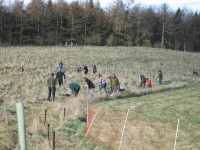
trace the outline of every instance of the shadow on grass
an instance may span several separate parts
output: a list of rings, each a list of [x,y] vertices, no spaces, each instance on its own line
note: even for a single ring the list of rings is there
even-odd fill
[[[87,122],[87,119],[84,117],[79,117],[78,119],[82,122]]]

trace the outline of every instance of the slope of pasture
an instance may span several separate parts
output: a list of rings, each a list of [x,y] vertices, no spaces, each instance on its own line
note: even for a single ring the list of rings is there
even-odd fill
[[[102,73],[104,77],[108,77],[111,73],[116,73],[122,85],[129,87],[134,87],[139,84],[139,75],[143,74],[152,79],[155,87],[157,81],[156,76],[158,70],[161,69],[164,73],[164,83],[187,81],[195,81],[197,77],[192,74],[193,71],[200,71],[200,54],[196,53],[181,52],[159,49],[132,47],[75,47],[71,48],[63,47],[7,47],[0,49],[0,68],[1,72],[0,76],[2,80],[0,82],[0,94],[2,95],[17,81],[19,82],[17,88],[14,88],[11,93],[6,96],[5,102],[15,101],[19,99],[28,100],[37,100],[46,99],[47,95],[46,81],[51,72],[56,72],[58,68],[58,62],[62,59],[64,63],[65,72],[68,76],[64,83],[76,82],[84,86],[85,84],[82,79],[82,74],[75,73],[75,68],[80,65],[84,64],[88,65],[90,72],[88,77],[97,84],[98,80],[98,76],[91,73],[91,65],[95,64],[97,65],[98,73]],[[20,78],[22,65],[25,67],[25,72],[22,78]],[[67,90],[63,89],[56,93],[58,97]],[[86,92],[81,89],[82,94]]]
[[[0,121],[0,149],[13,149],[18,145],[16,112],[15,103],[22,100],[25,104],[25,110],[27,133],[27,138],[29,149],[49,149],[47,138],[47,125],[44,125],[44,111],[47,110],[48,114],[47,123],[51,123],[51,130],[56,130],[56,135],[61,135],[57,140],[58,149],[87,149],[104,149],[104,146],[96,146],[85,140],[82,132],[86,123],[79,120],[63,121],[63,109],[66,108],[66,118],[81,118],[85,119],[86,115],[86,94],[85,84],[82,78],[84,73],[76,74],[75,67],[84,64],[88,65],[90,73],[86,76],[93,81],[98,88],[98,74],[91,74],[91,65],[96,64],[99,73],[103,74],[109,84],[108,76],[115,72],[120,81],[121,85],[126,86],[126,91],[120,95],[124,97],[133,92],[139,93],[146,90],[138,87],[140,80],[138,75],[144,74],[153,80],[154,89],[162,89],[171,86],[171,82],[175,85],[180,83],[191,82],[196,82],[200,80],[199,76],[193,75],[192,72],[196,71],[200,72],[200,54],[196,53],[180,52],[161,49],[134,47],[0,47],[0,98],[4,96],[0,103],[0,110],[1,114]],[[65,71],[67,78],[63,84],[74,82],[81,84],[81,90],[78,98],[68,97],[63,97],[62,94],[70,93],[70,90],[64,87],[57,88],[56,97],[56,102],[52,103],[46,102],[47,94],[47,87],[46,82],[51,72],[57,73],[58,67],[58,62],[63,59]],[[118,106],[125,113],[127,105],[117,106],[120,101],[116,101],[106,97],[102,93],[96,92],[94,99],[108,99],[116,105],[115,110]],[[160,68],[164,73],[164,86],[158,86],[155,76]],[[132,107],[140,106],[138,111],[146,109],[144,103],[139,104],[140,98],[136,98],[136,103]],[[25,71],[22,76],[21,67],[25,66]],[[171,95],[172,98],[177,95]],[[124,99],[126,101],[131,99]],[[7,93],[10,89],[12,90]],[[147,118],[151,116],[146,116]]]
[[[177,143],[177,149],[186,150],[190,149],[195,150],[200,149],[200,131],[199,133],[200,125],[200,111],[199,107],[200,103],[200,94],[199,92],[200,84],[196,83],[187,88],[171,90],[156,93],[144,96],[138,97],[128,98],[124,98],[116,100],[108,100],[96,101],[94,105],[103,107],[102,115],[100,111],[91,131],[90,136],[96,137],[94,141],[101,143],[102,142],[111,144],[115,140],[111,141],[107,140],[107,141],[101,139],[110,139],[108,133],[112,131],[111,127],[117,126],[118,128],[116,133],[122,130],[123,124],[121,123],[125,121],[126,112],[129,107],[130,111],[122,145],[122,149],[131,150],[141,149],[164,150],[172,149],[173,147],[175,135],[176,130],[177,118],[180,117],[180,121],[179,132]],[[116,121],[114,125],[111,119],[105,119],[101,116],[107,116],[110,114],[115,117],[118,117],[118,122]],[[118,149],[121,133],[113,136],[119,142],[113,146],[113,149]],[[120,114],[122,115],[123,111],[123,116],[118,115]],[[106,109],[107,113],[104,113]]]

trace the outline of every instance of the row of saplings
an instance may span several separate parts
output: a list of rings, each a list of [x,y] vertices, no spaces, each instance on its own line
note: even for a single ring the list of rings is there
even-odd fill
[[[63,84],[63,78],[66,79],[66,77],[63,71],[63,65],[64,65],[62,61],[61,60],[58,66],[59,66],[59,71],[57,72],[56,77],[54,77],[54,73],[51,74],[51,78],[50,76],[47,81],[48,89],[48,100],[51,101],[51,96],[53,101],[55,100],[56,86],[57,81],[58,83],[60,88]],[[99,91],[101,91],[103,89],[107,95],[112,96],[113,92],[117,100],[119,91],[123,91],[124,89],[124,87],[120,86],[120,83],[116,75],[115,74],[111,75],[108,77],[110,81],[111,84],[110,91],[107,91],[107,84],[105,79],[100,73],[99,76]],[[87,77],[83,77],[83,79],[86,83],[87,85],[87,93],[88,97],[92,102],[92,97],[94,96],[94,92],[95,86],[93,82],[89,79]],[[69,83],[71,84],[67,84],[66,86],[71,89],[71,94],[64,94],[64,96],[70,96],[72,95],[76,97],[77,96],[79,92],[81,87],[79,84],[75,83]],[[152,81],[144,76],[145,75],[140,75],[140,77],[141,81],[140,86],[145,86],[152,87]],[[163,75],[160,69],[158,72],[159,85],[160,84],[162,84],[163,76]],[[86,65],[82,65],[84,72],[84,73],[86,76],[88,72],[88,68]],[[92,69],[94,74],[97,72],[97,68],[94,64]],[[78,74],[80,71],[81,67],[79,66],[77,70]]]

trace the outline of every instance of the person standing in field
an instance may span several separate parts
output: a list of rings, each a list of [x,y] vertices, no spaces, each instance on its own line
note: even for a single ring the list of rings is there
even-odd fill
[[[116,75],[114,73],[113,76],[111,79],[111,86],[112,90],[110,95],[111,97],[114,89],[115,95],[115,97],[118,98],[118,94],[120,89],[120,84],[118,79]]]
[[[47,81],[48,91],[48,99],[47,97],[48,101],[52,101],[50,100],[51,98],[51,94],[53,99],[52,98],[53,102],[55,99],[56,85],[56,79],[54,77],[54,72],[53,74],[52,72],[51,77],[49,77]]]
[[[74,83],[70,83],[72,84],[68,84],[68,88],[72,89],[71,90],[71,94],[75,96],[76,97],[77,96],[79,92],[81,87],[79,86],[81,85]]]
[[[101,74],[99,74],[99,88],[100,86],[99,90],[100,92],[103,88],[106,93],[106,87],[107,85],[105,80]]]
[[[108,76],[109,81],[110,79],[110,89],[109,96],[112,96],[113,91],[112,84],[112,78],[113,78],[111,74],[110,76]]]
[[[90,102],[91,105],[92,103],[92,96],[94,96],[94,92],[95,86],[92,81],[85,77],[83,77],[83,78],[87,85],[87,91],[86,92],[88,96],[88,98]]]
[[[63,65],[64,65],[62,61],[62,59],[59,63],[58,67],[62,70],[63,69]]]
[[[158,72],[158,77],[159,81],[158,82],[160,86],[163,82],[163,74],[160,69]]]
[[[88,71],[88,67],[85,65],[83,65],[84,74],[87,75]]]
[[[77,73],[80,73],[81,71],[82,66],[81,68],[81,66],[77,66],[76,69]]]
[[[145,87],[146,83],[146,77],[144,75],[140,75],[141,83],[140,81],[140,86],[143,86],[144,85]]]
[[[66,79],[66,77],[64,73],[63,73],[61,69],[60,68],[56,75],[56,80],[57,78],[59,86],[60,88],[62,84],[63,86],[63,78]]]
[[[92,70],[93,68],[93,73],[94,75],[97,71],[97,69],[96,65],[93,65]]]

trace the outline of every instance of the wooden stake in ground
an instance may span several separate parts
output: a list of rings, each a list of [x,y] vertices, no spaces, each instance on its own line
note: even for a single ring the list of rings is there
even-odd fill
[[[5,108],[5,124],[8,125],[8,119],[7,112],[7,108]]]
[[[65,119],[66,113],[66,109],[64,107],[64,111],[63,122]]]
[[[55,131],[53,131],[52,138],[52,150],[55,150]]]
[[[50,139],[50,124],[48,124],[48,142]]]
[[[125,122],[124,125],[122,132],[121,140],[120,141],[119,150],[121,149],[121,146],[123,138],[125,128],[128,117],[129,111],[129,109],[128,109]]]
[[[46,123],[46,121],[47,109],[45,109],[45,113],[44,120],[44,126]]]

